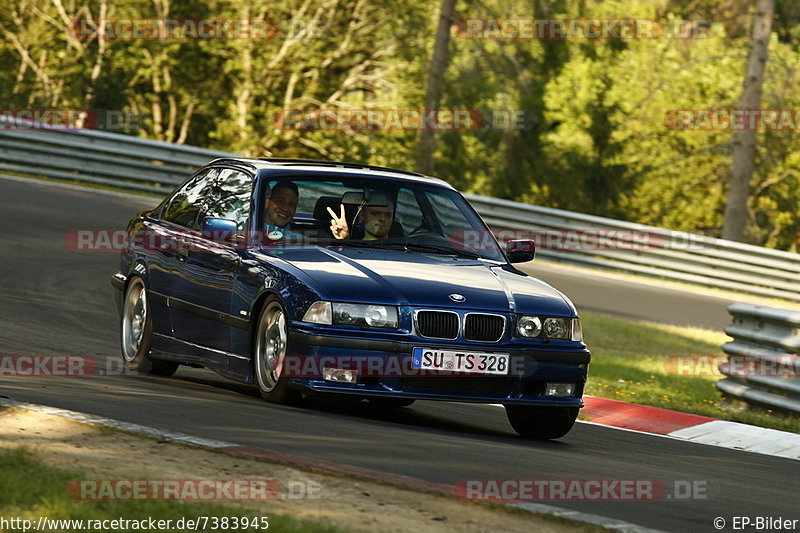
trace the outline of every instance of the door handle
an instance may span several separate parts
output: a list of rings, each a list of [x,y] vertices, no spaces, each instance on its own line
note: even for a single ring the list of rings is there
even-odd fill
[[[188,248],[182,247],[183,248],[178,248],[175,253],[179,261],[180,261],[184,262],[188,260],[189,253]]]

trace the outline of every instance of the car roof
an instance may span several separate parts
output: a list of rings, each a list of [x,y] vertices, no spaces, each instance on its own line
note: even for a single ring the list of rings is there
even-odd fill
[[[301,159],[279,158],[218,158],[208,164],[227,164],[246,167],[255,171],[266,170],[311,172],[323,174],[327,173],[340,175],[345,174],[357,175],[361,177],[371,175],[375,177],[437,185],[453,189],[451,185],[440,179],[413,172],[359,163]]]

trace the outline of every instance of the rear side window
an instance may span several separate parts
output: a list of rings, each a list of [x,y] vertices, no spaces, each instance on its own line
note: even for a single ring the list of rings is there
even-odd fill
[[[238,170],[224,168],[220,170],[217,176],[209,179],[200,199],[201,208],[197,224],[202,227],[202,222],[205,217],[214,217],[235,220],[239,230],[244,230],[247,226],[249,215],[253,182],[253,177]]]
[[[163,217],[164,220],[190,229],[195,229],[200,209],[199,200],[209,181],[214,179],[219,175],[220,169],[216,168],[212,168],[200,173],[186,183],[174,194],[165,211]]]

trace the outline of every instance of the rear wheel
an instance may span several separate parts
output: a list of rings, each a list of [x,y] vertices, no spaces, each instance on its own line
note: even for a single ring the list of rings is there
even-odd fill
[[[276,296],[270,296],[266,301],[259,317],[255,333],[254,346],[254,370],[256,384],[262,397],[268,401],[278,403],[294,403],[300,399],[300,393],[292,388],[283,372],[288,346],[288,330],[285,310]]]
[[[133,370],[137,370],[141,373],[152,374],[167,376],[171,375],[179,368],[177,363],[151,358],[149,354],[150,350],[152,334],[152,322],[146,289],[141,278],[134,277],[130,282],[127,288],[123,305],[123,311],[121,319],[121,349],[126,368]]]
[[[567,434],[573,426],[578,414],[578,408],[560,407],[547,407],[512,405],[506,405],[505,408],[508,419],[514,429],[521,437],[540,440],[557,439]]]

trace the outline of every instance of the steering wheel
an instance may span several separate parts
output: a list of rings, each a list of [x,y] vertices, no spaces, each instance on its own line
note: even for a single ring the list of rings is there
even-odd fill
[[[407,237],[429,236],[438,237],[440,236],[432,231],[424,225],[420,225],[409,232],[406,236]]]

